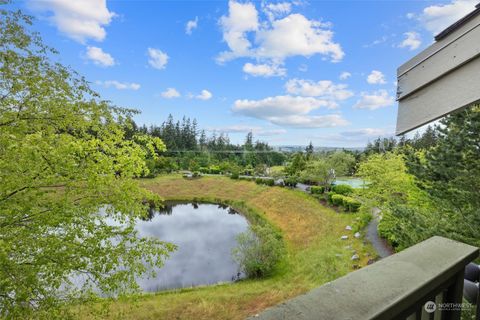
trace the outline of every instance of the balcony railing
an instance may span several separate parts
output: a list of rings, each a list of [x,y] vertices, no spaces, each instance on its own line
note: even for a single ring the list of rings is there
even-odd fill
[[[318,319],[324,320],[332,319],[351,320],[372,319],[416,319],[453,320],[460,319],[462,304],[465,266],[479,256],[479,249],[475,247],[441,237],[433,237],[397,254],[388,257],[378,262],[333,281],[302,295],[267,310],[251,319],[271,320],[292,319],[305,320]]]

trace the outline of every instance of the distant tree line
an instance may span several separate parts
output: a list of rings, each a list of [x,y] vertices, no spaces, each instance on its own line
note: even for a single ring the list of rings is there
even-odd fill
[[[170,172],[176,170],[182,170],[201,171],[205,173],[234,172],[251,174],[264,172],[267,167],[284,164],[286,158],[284,154],[276,151],[265,142],[254,140],[253,132],[248,132],[242,144],[233,144],[227,134],[222,132],[218,133],[214,131],[208,136],[205,130],[199,130],[197,120],[186,117],[176,121],[171,114],[161,125],[139,126],[131,119],[126,127],[127,137],[132,137],[139,133],[159,138],[166,144],[166,150],[159,159],[147,161],[152,176],[162,172]]]

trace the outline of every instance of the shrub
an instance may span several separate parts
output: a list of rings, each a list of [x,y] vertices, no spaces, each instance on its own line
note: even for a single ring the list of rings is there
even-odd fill
[[[339,194],[333,194],[331,198],[331,203],[332,201],[333,205],[339,206],[343,205],[344,201],[343,203],[344,196]]]
[[[242,233],[237,236],[237,247],[232,250],[233,259],[239,264],[242,271],[250,278],[255,278],[264,277],[272,274],[276,266],[283,258],[285,251],[281,235],[268,225],[252,225],[247,231]]]
[[[293,188],[297,186],[298,180],[294,177],[289,177],[284,180],[285,185],[289,187],[293,187]]]
[[[201,167],[200,166],[199,171],[204,174],[208,174],[210,171],[208,170],[210,169],[205,167]]]
[[[345,208],[347,210],[351,212],[357,212],[359,209],[361,205],[361,202],[356,199],[349,197],[343,197],[343,205]]]
[[[261,184],[269,186],[274,186],[275,184],[275,180],[271,178],[256,178],[255,181],[257,184]]]
[[[336,193],[339,194],[344,195],[348,195],[352,194],[354,190],[353,189],[351,186],[342,184],[341,185],[337,185],[333,186],[332,190]]]
[[[235,173],[232,173],[230,177],[232,179],[236,179],[234,180],[239,179],[239,173],[237,172],[233,172]]]
[[[210,166],[209,171],[210,174],[220,174],[221,172],[221,170],[219,166]]]
[[[337,194],[333,192],[328,192],[327,195],[327,201],[329,204],[333,204],[333,202],[332,197]]]
[[[323,186],[311,186],[310,188],[310,192],[313,194],[323,194],[325,190],[325,187]]]
[[[274,186],[275,184],[275,180],[271,178],[266,178],[268,179],[264,179],[264,184],[268,186]]]
[[[193,178],[197,178],[201,177],[201,173],[197,171],[193,172],[192,176]]]
[[[247,167],[246,169],[245,167],[244,174],[244,175],[251,176],[255,175],[254,174],[254,172],[253,168],[249,167]]]

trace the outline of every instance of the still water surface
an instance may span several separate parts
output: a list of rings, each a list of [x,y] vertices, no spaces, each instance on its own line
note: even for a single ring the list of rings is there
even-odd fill
[[[239,266],[232,258],[232,250],[236,245],[236,236],[240,233],[246,231],[248,227],[248,222],[243,216],[226,206],[211,204],[177,204],[167,206],[163,211],[154,213],[150,221],[139,221],[136,227],[140,236],[152,236],[177,245],[177,250],[171,254],[162,268],[158,269],[157,277],[152,279],[139,279],[138,283],[144,291],[157,291],[167,289],[213,284],[220,282],[232,281],[244,277],[239,272]]]

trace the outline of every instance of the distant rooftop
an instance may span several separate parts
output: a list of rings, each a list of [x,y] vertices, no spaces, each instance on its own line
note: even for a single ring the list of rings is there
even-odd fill
[[[444,38],[448,35],[453,32],[478,15],[480,15],[480,3],[475,6],[476,9],[468,14],[467,15],[451,25],[437,35],[435,36],[435,40],[438,41]]]

